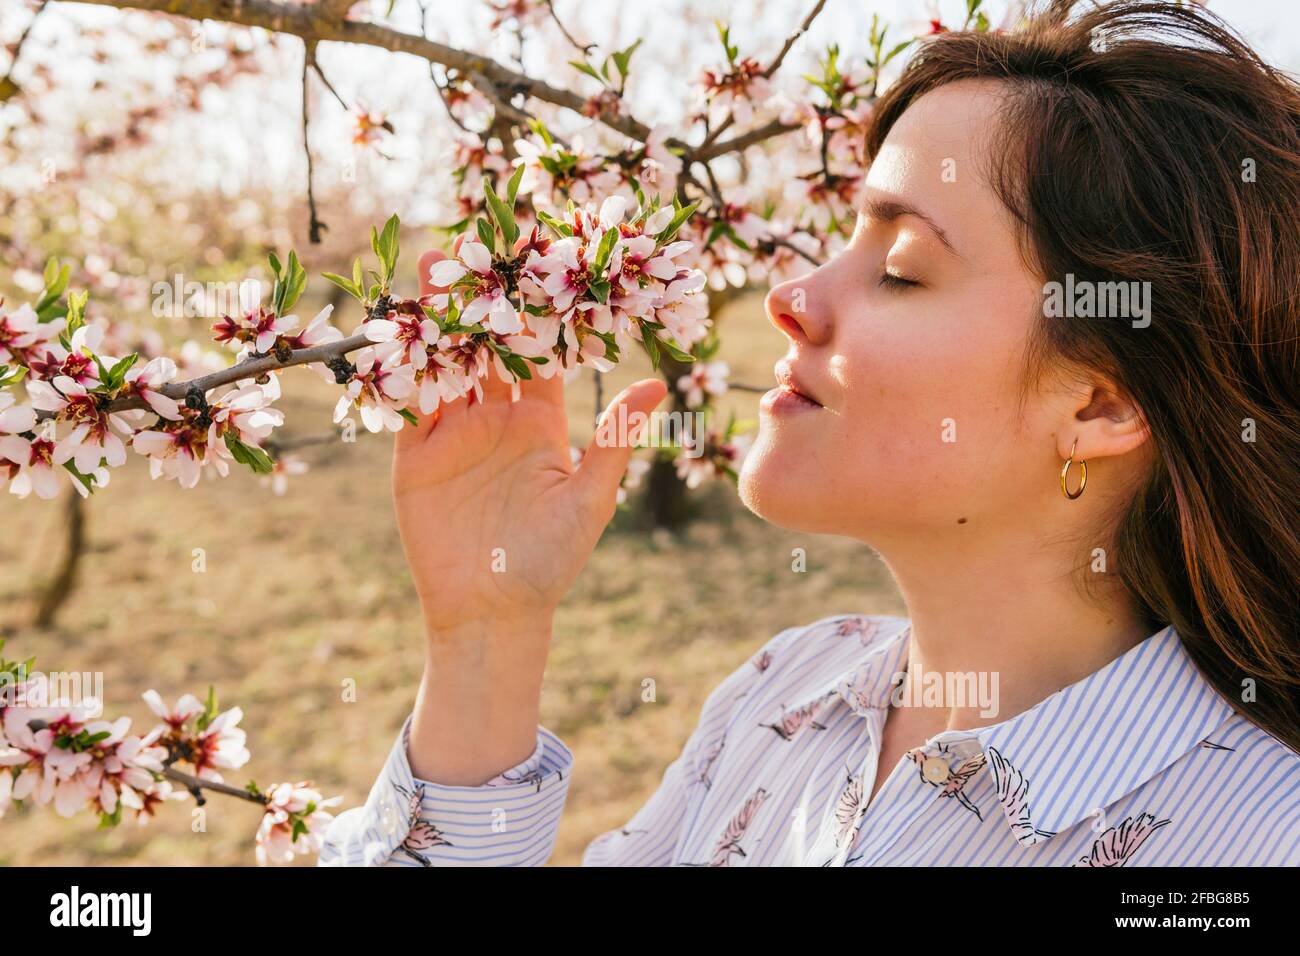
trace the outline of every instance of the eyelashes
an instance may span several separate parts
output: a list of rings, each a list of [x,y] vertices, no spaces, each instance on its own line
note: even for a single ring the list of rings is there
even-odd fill
[[[878,285],[890,291],[899,292],[921,285],[917,281],[909,279],[903,276],[887,271],[883,271],[878,281]]]

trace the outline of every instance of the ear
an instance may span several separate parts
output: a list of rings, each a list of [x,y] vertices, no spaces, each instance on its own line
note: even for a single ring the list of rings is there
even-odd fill
[[[1071,405],[1073,416],[1057,434],[1058,454],[1063,460],[1070,456],[1072,447],[1077,439],[1074,455],[1076,460],[1121,456],[1133,451],[1149,441],[1150,433],[1141,411],[1133,400],[1113,382],[1107,379],[1092,379],[1075,391]]]

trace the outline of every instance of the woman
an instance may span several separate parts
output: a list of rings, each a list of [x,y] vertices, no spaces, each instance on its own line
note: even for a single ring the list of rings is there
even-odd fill
[[[867,142],[873,160],[855,236],[843,253],[811,275],[770,290],[766,312],[789,343],[739,487],[749,509],[784,528],[853,536],[878,549],[906,598],[911,620],[838,616],[780,633],[710,695],[697,728],[655,794],[626,827],[593,841],[584,862],[599,865],[1300,865],[1300,649],[1295,606],[1300,587],[1296,476],[1300,453],[1300,341],[1294,280],[1300,272],[1300,92],[1203,10],[1160,3],[1124,4],[1067,17],[1060,2],[1023,34],[946,34],[929,43],[880,101]],[[536,722],[553,614],[610,518],[629,447],[594,443],[578,469],[570,467],[560,381],[528,381],[517,404],[499,384],[484,407],[455,406],[399,436],[393,473],[398,522],[427,625],[426,666],[415,708],[365,806],[337,818],[322,854],[323,864],[539,864],[550,855],[569,779],[570,751]],[[605,414],[652,410],[665,386],[646,379],[623,391]]]

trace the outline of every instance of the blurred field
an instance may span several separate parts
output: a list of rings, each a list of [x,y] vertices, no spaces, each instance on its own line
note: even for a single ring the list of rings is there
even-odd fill
[[[71,605],[51,632],[29,630],[31,588],[50,573],[59,555],[62,505],[0,496],[0,629],[10,658],[36,654],[38,669],[104,671],[107,712],[130,715],[141,733],[153,724],[139,694],[153,686],[168,700],[215,685],[223,705],[241,705],[253,760],[228,782],[313,779],[327,795],[342,794],[348,807],[363,801],[412,702],[422,662],[416,601],[400,551],[388,495],[390,437],[360,434],[356,444],[330,443],[301,452],[313,467],[278,498],[247,472],[185,492],[173,484],[151,483],[144,461],[133,459],[87,507],[89,547]],[[554,864],[576,864],[591,838],[626,821],[654,789],[687,738],[709,691],[778,629],[837,612],[899,613],[903,607],[876,556],[856,542],[789,533],[766,525],[741,507],[731,486],[718,483],[694,497],[700,515],[681,536],[645,532],[631,512],[618,515],[559,614],[542,706],[544,722],[573,748],[578,763]],[[11,810],[0,822],[0,863],[15,865],[91,864],[251,865],[258,811],[251,805],[215,795],[208,803],[207,833],[190,832],[190,802],[176,803],[149,826],[98,830],[91,815],[70,822],[42,809]],[[724,314],[724,353],[738,381],[767,384],[784,342],[762,317],[760,299],[750,296]],[[304,369],[286,372],[283,436],[326,433],[337,393]],[[569,386],[574,443],[587,444],[594,408],[592,382],[587,377]],[[649,370],[639,358],[607,377],[606,395]],[[727,400],[742,418],[756,415],[756,396],[736,393]],[[807,573],[791,572],[791,548],[807,549]],[[340,686],[349,677],[357,682],[359,701],[342,703]],[[206,550],[206,573],[190,570],[195,547]],[[641,702],[644,679],[656,681],[657,701]]]

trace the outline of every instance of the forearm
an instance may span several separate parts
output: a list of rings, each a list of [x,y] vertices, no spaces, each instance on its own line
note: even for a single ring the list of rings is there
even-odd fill
[[[429,630],[424,671],[417,696],[410,732],[409,757],[414,776],[429,782],[457,786],[480,786],[502,771],[527,759],[536,749],[540,691],[551,634],[551,615],[520,622],[486,621]]]

